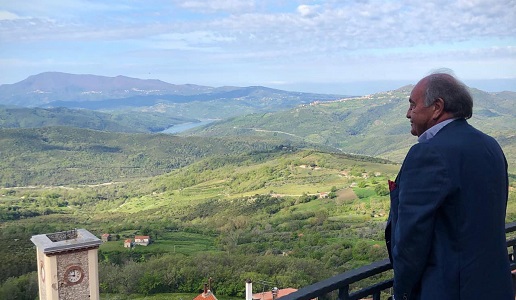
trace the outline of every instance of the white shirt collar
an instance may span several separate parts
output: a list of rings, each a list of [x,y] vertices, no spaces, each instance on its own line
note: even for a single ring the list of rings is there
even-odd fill
[[[452,118],[441,122],[435,125],[428,129],[422,134],[418,137],[418,142],[424,142],[429,140],[435,136],[441,129],[453,121],[457,119],[458,118]]]

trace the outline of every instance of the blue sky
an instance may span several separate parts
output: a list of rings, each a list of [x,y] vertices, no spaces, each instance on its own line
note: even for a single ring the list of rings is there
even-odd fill
[[[413,83],[433,70],[443,68],[452,69],[459,78],[471,85],[487,80],[504,80],[508,85],[516,83],[516,0],[438,0],[430,1],[408,0],[305,1],[284,0],[49,0],[0,1],[0,84],[15,83],[35,74],[48,71],[111,76],[122,75],[145,79],[157,79],[176,84],[195,84],[213,86],[233,85],[238,86],[259,85],[289,90],[350,94],[359,94],[397,88],[403,84]]]

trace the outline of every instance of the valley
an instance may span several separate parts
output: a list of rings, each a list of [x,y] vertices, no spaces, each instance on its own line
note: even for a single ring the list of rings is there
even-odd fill
[[[167,174],[146,179],[86,187],[22,188],[3,188],[1,198],[2,242],[10,244],[16,239],[16,243],[0,252],[7,263],[0,271],[5,277],[20,276],[35,268],[33,249],[28,239],[34,230],[40,232],[62,230],[72,227],[85,227],[99,236],[106,232],[119,236],[118,240],[102,244],[100,251],[102,292],[120,294],[171,292],[189,292],[198,290],[208,275],[215,278],[219,295],[235,296],[243,293],[241,278],[247,276],[264,280],[273,280],[282,286],[302,286],[379,258],[385,255],[381,233],[388,209],[385,181],[396,173],[398,166],[387,162],[368,161],[363,158],[308,150],[292,151],[281,151],[245,156],[207,158]],[[138,284],[144,275],[165,263],[182,268],[164,268],[156,275],[161,285],[148,291]],[[123,240],[136,234],[150,235],[156,243],[129,251],[123,247]],[[128,286],[109,276],[110,272],[132,274],[135,284]],[[189,284],[181,286],[177,281],[164,286],[164,276],[170,272],[175,272],[179,281],[189,277]],[[138,264],[139,272],[129,271]],[[253,266],[266,264],[258,269]]]
[[[96,110],[55,107],[28,107],[42,100],[34,96],[26,107],[0,106],[0,240],[0,257],[5,263],[0,266],[0,298],[37,294],[36,255],[30,236],[37,234],[84,228],[98,236],[109,232],[113,239],[102,244],[99,251],[100,287],[102,299],[186,299],[195,297],[209,278],[213,278],[213,289],[219,300],[243,299],[245,291],[244,280],[250,278],[284,287],[298,288],[386,257],[383,232],[390,205],[387,181],[395,178],[404,155],[416,139],[407,132],[408,124],[404,116],[410,87],[361,97],[337,98],[328,94],[323,102],[311,95],[256,88],[241,89],[233,87],[222,88],[202,101],[184,101],[200,91],[206,94],[214,91],[208,87],[187,86],[182,92],[182,104],[168,101],[145,103],[146,95],[135,95],[145,88],[129,89],[132,97],[140,97],[138,107],[100,108]],[[516,158],[514,92],[488,93],[472,89],[476,99],[474,116],[470,121],[474,126],[494,136],[503,148],[509,162],[510,190],[506,222],[516,221],[515,170]],[[153,242],[147,246],[124,247],[124,241],[138,235],[149,236]],[[186,127],[205,119],[218,119],[211,123],[172,134],[161,133],[165,128]],[[99,102],[94,105],[110,104],[109,99],[100,99],[98,94],[86,94]],[[223,94],[235,98],[213,99]],[[275,102],[279,94],[285,97]],[[145,82],[152,85],[164,83]],[[123,103],[123,97],[115,102]]]
[[[60,187],[2,188],[0,197],[1,241],[5,246],[0,253],[6,263],[1,268],[4,291],[16,284],[27,284],[34,280],[36,263],[30,236],[37,232],[52,232],[74,228],[86,228],[100,237],[104,233],[110,233],[114,239],[101,245],[99,254],[101,291],[108,299],[135,299],[143,294],[156,300],[166,295],[197,292],[209,276],[214,279],[213,289],[221,299],[243,298],[244,289],[243,279],[249,277],[272,282],[281,287],[300,287],[386,257],[382,231],[390,208],[386,179],[393,179],[399,168],[398,164],[371,158],[306,149],[286,150],[282,147],[276,150],[245,155],[215,155],[161,175],[146,178],[86,186],[74,185]],[[149,235],[154,241],[147,247],[137,246],[130,250],[123,246],[124,240],[136,235]],[[516,221],[515,183],[512,179],[507,221]]]

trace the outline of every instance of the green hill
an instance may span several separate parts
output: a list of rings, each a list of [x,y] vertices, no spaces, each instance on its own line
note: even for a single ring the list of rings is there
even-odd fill
[[[98,236],[107,232],[115,236],[115,240],[103,244],[99,250],[101,292],[127,296],[137,294],[150,295],[160,293],[190,293],[200,289],[207,278],[213,277],[216,295],[243,298],[245,278],[269,281],[280,287],[301,287],[385,257],[383,231],[389,208],[387,180],[395,178],[399,165],[375,158],[309,150],[298,150],[283,146],[257,151],[228,153],[201,158],[188,165],[154,177],[86,186],[36,187],[4,188],[0,190],[0,243],[8,246],[0,248],[0,259],[5,262],[0,267],[0,294],[14,285],[31,286],[36,265],[34,249],[29,240],[31,235],[85,227]],[[141,234],[150,235],[154,241],[149,247],[123,248],[123,240]],[[507,220],[516,221],[516,200],[511,192]]]
[[[360,97],[343,99],[336,101],[316,101],[317,98],[305,98],[300,102],[291,103],[280,94],[266,96],[260,93],[261,89],[251,89],[259,96],[268,99],[260,105],[254,104],[253,99],[243,100],[238,93],[222,101],[193,101],[181,103],[161,103],[143,108],[121,109],[102,112],[86,110],[74,110],[63,108],[44,109],[36,108],[12,108],[0,107],[0,128],[35,128],[51,126],[68,126],[107,131],[130,132],[157,132],[174,125],[191,122],[204,118],[221,118],[225,120],[192,130],[184,135],[215,137],[230,136],[241,138],[245,136],[284,139],[292,141],[314,143],[337,149],[343,152],[380,157],[400,162],[409,148],[417,140],[409,134],[409,123],[405,118],[409,94],[412,86],[406,86],[397,90]],[[480,129],[494,136],[506,151],[512,174],[515,172],[516,158],[515,137],[513,133],[516,126],[515,110],[516,92],[489,93],[471,88],[471,92],[475,100],[474,113],[471,123]],[[304,104],[293,109],[287,109],[297,103],[308,103],[312,104]]]
[[[133,111],[125,110],[121,111],[103,112],[81,109],[70,109],[61,107],[57,108],[29,108],[0,106],[0,128],[36,128],[56,126],[65,126],[97,130],[116,132],[159,132],[175,125],[190,122],[198,122],[197,119],[173,116],[155,111]]]
[[[265,152],[283,148],[287,149],[307,147],[308,143],[283,143],[282,139],[266,138],[227,138],[181,137],[165,134],[129,134],[99,131],[67,127],[49,127],[32,129],[0,129],[0,152],[2,156],[0,163],[0,186],[10,187],[15,186],[40,185],[92,184],[155,176],[190,164],[205,157],[216,155],[224,156],[238,153]]]
[[[181,266],[174,272],[183,285],[177,286],[177,281],[147,292],[192,292],[202,285],[202,281],[208,274],[217,280],[218,292],[224,295],[239,295],[244,291],[240,279],[247,276],[269,280],[272,275],[280,286],[302,286],[365,263],[385,256],[380,232],[388,212],[387,178],[393,178],[398,166],[382,160],[307,150],[298,151],[281,147],[270,151],[208,157],[166,174],[150,178],[107,184],[86,186],[2,188],[0,202],[1,242],[11,245],[0,250],[0,257],[7,263],[0,267],[1,282],[12,276],[16,277],[35,269],[35,256],[29,240],[31,234],[84,227],[98,235],[108,231],[120,239],[104,244],[100,249],[102,291],[112,293],[142,293],[145,272],[159,269],[159,281],[164,282],[163,276],[171,271],[171,267]],[[131,251],[123,248],[123,240],[136,234],[150,234],[156,242],[147,247],[138,247]],[[129,274],[137,280],[129,288],[110,274],[114,272]],[[130,270],[138,263],[138,272]],[[187,284],[185,278],[192,278]]]
[[[381,157],[394,161],[401,162],[409,147],[417,141],[409,134],[410,125],[405,117],[408,106],[408,96],[412,87],[408,86],[397,90],[362,97],[330,102],[317,102],[290,110],[272,113],[247,115],[215,123],[210,126],[185,132],[184,135],[206,136],[237,136],[280,137],[294,141],[303,141],[320,144],[340,149],[342,152]],[[516,93],[511,92],[499,93],[487,93],[472,88],[472,94],[475,100],[473,117],[470,121],[471,124],[496,138],[506,153],[512,172],[516,171],[516,139],[513,132],[516,127]]]

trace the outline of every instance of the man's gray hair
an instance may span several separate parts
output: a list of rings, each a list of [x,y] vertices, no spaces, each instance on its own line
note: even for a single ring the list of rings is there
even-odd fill
[[[437,99],[441,98],[444,103],[444,111],[452,113],[455,118],[463,118],[468,119],[472,117],[473,102],[472,97],[465,84],[464,84],[452,75],[445,73],[434,73],[426,77],[427,81],[425,99],[425,106],[431,106]]]

